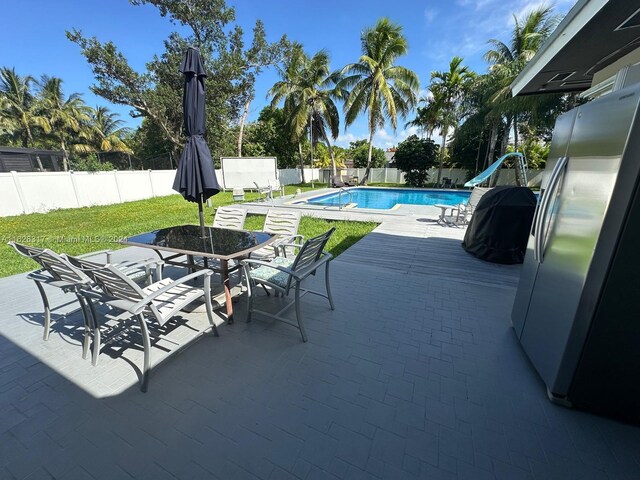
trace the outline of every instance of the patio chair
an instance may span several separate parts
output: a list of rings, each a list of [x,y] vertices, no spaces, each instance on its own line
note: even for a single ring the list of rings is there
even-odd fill
[[[99,289],[81,288],[80,292],[90,307],[93,323],[93,341],[92,364],[96,365],[102,345],[101,338],[101,322],[93,306],[94,301],[122,311],[122,314],[112,319],[117,323],[125,322],[135,318],[141,331],[144,355],[140,387],[144,393],[147,389],[150,367],[151,341],[147,322],[162,327],[185,307],[196,300],[204,298],[208,320],[213,333],[218,336],[217,326],[223,322],[214,320],[211,299],[210,279],[212,274],[211,270],[201,270],[175,280],[167,278],[142,288],[130,279],[120,270],[109,264],[100,264],[76,257],[66,256],[69,262],[93,280]],[[204,287],[190,286],[187,282],[202,277],[204,281]]]
[[[477,186],[472,189],[471,194],[466,204],[461,204],[451,213],[456,215],[456,223],[465,225],[468,224],[474,212],[477,205],[484,194],[488,192],[492,188],[480,187]]]
[[[303,294],[310,293],[321,296],[328,299],[331,310],[335,309],[330,290],[329,273],[329,264],[333,256],[323,250],[335,230],[335,227],[319,236],[309,239],[301,245],[295,245],[299,250],[295,257],[278,256],[270,261],[266,261],[251,259],[240,261],[243,267],[248,296],[248,306],[247,323],[251,320],[252,314],[256,312],[283,322],[298,328],[305,343],[308,339],[303,322],[300,301]],[[256,284],[271,288],[286,297],[294,290],[294,299],[274,314],[253,308],[253,295]],[[325,282],[326,294],[302,288],[301,283],[311,275],[315,275],[316,271],[324,265],[325,267]],[[282,312],[295,304],[296,314],[296,323],[282,316]]]
[[[257,199],[260,201],[265,201],[268,199],[273,199],[272,193],[273,191],[272,187],[268,184],[267,186],[259,186],[257,182],[253,182],[256,188],[257,193],[261,196]]]
[[[280,239],[268,246],[257,250],[251,253],[251,258],[264,260],[273,258],[278,255],[281,244],[292,243],[300,243],[304,242],[304,236],[297,234],[301,218],[301,212],[298,210],[292,210],[276,209],[270,208],[267,213],[262,231],[268,233],[283,236]]]
[[[463,226],[468,224],[473,214],[478,203],[484,194],[488,192],[491,188],[478,187],[474,187],[466,204],[462,204],[455,206],[438,204],[433,206],[441,209],[437,223],[447,226]],[[452,214],[448,215],[446,213],[450,209]]]
[[[217,208],[214,218],[213,227],[220,228],[224,228],[240,230],[243,229],[247,213],[246,209],[221,206]]]
[[[43,285],[47,285],[58,288],[67,293],[74,293],[79,302],[85,322],[85,328],[89,328],[89,318],[86,311],[87,306],[78,294],[78,288],[89,286],[92,282],[88,276],[68,263],[63,257],[52,250],[24,245],[13,242],[8,242],[18,253],[33,260],[40,265],[40,269],[28,274],[27,278],[34,281],[41,296],[44,308],[44,329],[43,338],[46,342],[50,337],[51,321],[51,307]],[[148,259],[137,262],[128,261],[115,264],[114,267],[120,269],[132,279],[144,278],[151,284],[152,272],[155,271],[158,279],[162,279],[162,261],[155,259]],[[83,258],[95,256],[101,254],[105,254],[109,262],[111,258],[111,251],[106,250],[82,255]],[[83,347],[83,358],[86,358],[86,349]]]
[[[346,187],[355,186],[355,184],[351,182],[347,181],[344,181],[341,177],[336,175],[331,177],[331,186],[334,188],[339,188]]]

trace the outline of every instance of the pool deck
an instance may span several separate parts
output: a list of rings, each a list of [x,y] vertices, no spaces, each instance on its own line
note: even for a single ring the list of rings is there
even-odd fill
[[[80,358],[80,318],[72,304],[57,311],[71,314],[56,324],[49,342],[42,341],[42,309],[35,286],[22,275],[0,279],[0,477],[6,479],[320,479],[640,479],[640,428],[549,403],[545,389],[518,344],[510,324],[510,312],[521,267],[490,264],[468,255],[459,247],[465,229],[438,226],[429,215],[381,215],[381,225],[333,261],[331,274],[336,310],[330,311],[324,299],[306,297],[302,303],[310,342],[304,344],[295,328],[256,316],[251,323],[244,323],[244,299],[237,304],[237,323],[220,327],[220,337],[195,337],[205,321],[200,307],[182,316],[153,347],[153,369],[147,394],[142,394],[137,387],[140,350],[133,344],[105,349],[96,368]],[[118,258],[139,258],[149,254],[134,247],[117,251]],[[332,216],[345,213],[305,208],[305,213]],[[52,304],[64,299],[62,293],[51,290]],[[271,206],[267,204],[246,206],[256,213]],[[168,351],[188,344],[179,354],[167,358]],[[279,300],[261,295],[261,303],[272,305]]]

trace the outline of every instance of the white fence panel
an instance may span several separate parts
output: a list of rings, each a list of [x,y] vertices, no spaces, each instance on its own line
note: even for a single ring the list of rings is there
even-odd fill
[[[22,202],[12,173],[0,173],[0,216],[9,216],[18,215],[24,213]]]
[[[165,196],[178,193],[172,189],[173,184],[176,173],[175,170],[150,170],[148,171],[154,196]],[[219,178],[219,172],[217,169],[216,174]]]
[[[22,200],[25,213],[45,212],[52,209],[69,208],[79,207],[71,177],[69,172],[21,172],[15,176],[17,187],[22,193]]]
[[[301,183],[301,177],[299,169],[279,169],[279,180],[281,185],[288,185]]]
[[[70,173],[72,181],[75,185],[75,190],[77,201],[79,206],[106,205],[121,202],[117,184],[116,177],[113,172],[75,172]]]
[[[120,172],[116,172],[116,180],[118,184],[118,190],[120,194],[121,201],[125,202],[129,201],[140,200],[153,197],[153,193],[149,176],[147,171],[124,171]]]

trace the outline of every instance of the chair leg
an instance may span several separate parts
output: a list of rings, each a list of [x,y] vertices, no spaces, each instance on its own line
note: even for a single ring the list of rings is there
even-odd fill
[[[90,315],[88,311],[88,308],[83,297],[79,293],[75,293],[81,307],[83,316],[84,324],[84,334],[82,354],[82,358],[86,359],[88,355],[89,346],[90,342],[90,336],[91,326]]]
[[[37,281],[34,281],[40,293],[43,302],[44,308],[44,329],[43,340],[47,341],[49,339],[50,331],[51,315],[50,308],[47,296],[41,283]]]
[[[306,333],[303,323],[302,319],[302,315],[300,303],[300,281],[296,281],[295,296],[295,302],[296,316],[298,324],[301,334],[303,342],[307,342],[308,339]]]
[[[88,302],[91,314],[93,321],[93,339],[92,362],[92,366],[96,366],[98,362],[98,358],[101,348],[101,339],[100,324],[97,313],[94,306],[93,302],[89,300]]]
[[[143,342],[144,352],[144,358],[143,363],[142,376],[140,386],[142,392],[146,392],[148,384],[149,377],[150,359],[150,341],[149,334],[144,316],[143,314],[137,315],[139,324],[141,329]]]
[[[213,310],[211,302],[210,277],[211,276],[206,276],[204,280],[205,303],[206,309],[207,314],[209,322],[210,323],[215,336],[218,337],[219,333],[216,325],[213,319]]]
[[[246,282],[247,290],[247,314],[246,321],[247,323],[251,321],[252,314],[253,300],[253,292],[255,285],[250,275],[249,268],[247,265],[243,265],[244,274],[244,278]]]
[[[331,310],[335,310],[334,302],[333,301],[330,287],[329,270],[329,266],[330,262],[328,261],[326,262],[325,273],[325,281],[327,297],[329,301]]]

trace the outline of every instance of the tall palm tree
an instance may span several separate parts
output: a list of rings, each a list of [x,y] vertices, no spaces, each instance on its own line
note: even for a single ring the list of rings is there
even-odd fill
[[[461,106],[464,95],[470,85],[470,81],[475,77],[475,74],[462,64],[463,58],[455,56],[450,62],[448,71],[435,71],[431,73],[431,79],[430,90],[434,98],[434,103],[439,107],[437,116],[441,130],[442,137],[437,181],[437,185],[440,185],[442,171],[446,145],[446,141],[449,129],[457,127],[463,115]]]
[[[429,140],[432,138],[434,130],[440,126],[440,112],[441,108],[436,98],[432,95],[427,95],[418,101],[424,105],[417,107],[416,113],[416,117],[412,120],[406,123],[405,127],[417,127],[422,134],[426,136]]]
[[[335,158],[329,135],[333,140],[337,139],[339,132],[339,114],[335,102],[341,95],[341,91],[336,85],[338,78],[338,74],[330,72],[329,63],[330,59],[328,53],[322,49],[310,58],[305,54],[300,45],[295,45],[283,68],[279,70],[281,79],[270,89],[269,94],[272,98],[272,107],[284,100],[284,111],[288,118],[288,124],[293,138],[300,142],[306,132],[309,132],[312,158],[314,141],[321,140],[326,143],[331,159],[333,174],[336,174]]]
[[[31,89],[36,80],[31,76],[19,76],[14,69],[3,67],[0,71],[0,124],[5,132],[11,134],[25,149],[34,142],[34,129],[41,128],[46,134],[52,129],[46,117],[37,113],[37,101]]]
[[[378,129],[383,128],[388,119],[395,131],[397,127],[397,115],[406,116],[416,101],[419,82],[417,75],[412,71],[404,67],[395,65],[397,59],[408,52],[408,43],[402,32],[402,28],[386,18],[381,18],[373,28],[366,29],[361,35],[362,53],[358,62],[346,65],[340,72],[345,77],[337,84],[342,91],[349,91],[344,106],[346,127],[351,125],[361,113],[366,113],[368,118],[369,142],[367,165],[361,184],[366,184],[370,173],[373,143],[373,136]]]
[[[484,57],[487,62],[491,64],[490,71],[500,85],[491,101],[507,115],[507,132],[513,124],[515,147],[518,143],[518,113],[534,108],[538,98],[512,98],[510,85],[533,57],[547,37],[553,32],[560,20],[560,16],[553,14],[553,7],[543,5],[531,10],[520,19],[514,15],[514,27],[508,45],[497,39],[492,39],[487,42],[493,47],[485,53]]]
[[[51,134],[57,141],[63,153],[63,169],[68,171],[68,143],[70,138],[78,136],[89,117],[90,109],[84,102],[79,93],[73,93],[66,99],[62,89],[62,79],[54,77],[43,76],[39,84],[40,88],[39,109],[48,122],[51,128]]]

